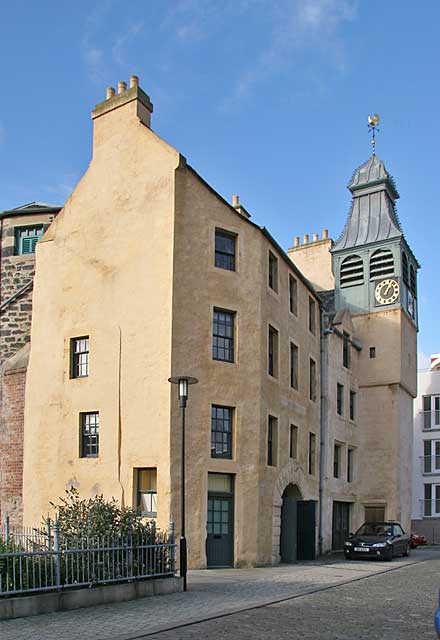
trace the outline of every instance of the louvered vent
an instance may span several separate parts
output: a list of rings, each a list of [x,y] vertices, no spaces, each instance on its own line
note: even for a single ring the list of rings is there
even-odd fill
[[[351,255],[344,259],[341,265],[340,274],[340,286],[345,287],[363,284],[364,280],[364,272],[363,261],[361,257],[357,255]]]
[[[402,253],[402,273],[403,281],[408,287],[409,285],[409,274],[408,261],[407,257],[405,253]]]
[[[415,297],[416,295],[416,272],[413,266],[411,264],[410,269],[410,285],[411,291]]]
[[[370,262],[370,279],[373,280],[377,278],[385,277],[389,276],[394,275],[394,261],[392,252],[390,250],[380,249],[375,252],[371,257]]]

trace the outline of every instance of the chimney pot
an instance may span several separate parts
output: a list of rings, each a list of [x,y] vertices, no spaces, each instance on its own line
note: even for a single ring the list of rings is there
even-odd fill
[[[123,81],[119,81],[118,84],[118,94],[120,94],[127,90],[127,83]]]
[[[318,241],[319,237],[317,233],[314,233],[313,236],[313,242],[314,242]]]
[[[232,198],[232,206],[235,207],[235,208],[240,206],[239,200],[239,196],[237,195],[233,195]]]
[[[308,234],[304,234],[303,237],[303,244],[308,244],[309,240],[309,238]]]
[[[107,86],[106,95],[106,99],[109,99],[115,96],[115,91],[114,87],[110,87],[112,86],[108,87]]]
[[[139,78],[137,75],[133,75],[131,76],[130,77],[130,88],[137,87],[139,86]]]
[[[295,236],[294,239],[294,247],[298,247],[300,244],[300,238],[299,236]]]
[[[324,239],[328,239],[328,229],[323,229],[322,234],[322,238]]]

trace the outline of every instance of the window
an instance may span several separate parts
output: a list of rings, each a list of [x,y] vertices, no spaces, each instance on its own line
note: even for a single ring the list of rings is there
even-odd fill
[[[34,254],[36,244],[43,234],[43,225],[39,225],[37,226],[33,226],[18,228],[15,229],[15,255]]]
[[[268,283],[270,288],[277,292],[278,292],[278,261],[276,257],[269,250],[269,262],[268,269],[269,267],[268,279]]]
[[[88,377],[89,351],[89,339],[88,335],[83,337],[75,338],[71,339],[70,348],[70,358],[71,364],[70,369],[72,378]]]
[[[364,272],[363,261],[361,257],[357,255],[352,255],[347,257],[342,261],[340,269],[340,288],[364,284]]]
[[[347,453],[347,482],[352,482],[353,480],[353,471],[354,453],[354,449],[350,448],[348,448]]]
[[[314,360],[310,358],[309,369],[309,394],[310,400],[315,401],[316,401],[316,364]]]
[[[216,360],[230,362],[234,362],[234,312],[214,309],[213,320],[213,342],[212,346],[213,350],[213,359]]]
[[[438,428],[440,425],[440,396],[431,396],[423,396],[423,409],[422,413],[423,417],[423,428],[425,429]]]
[[[232,438],[233,418],[234,408],[213,405],[211,409],[211,457],[220,458],[232,458]]]
[[[314,300],[310,297],[309,298],[309,330],[314,336],[316,332],[316,305]]]
[[[375,347],[370,347],[369,349],[369,353],[370,359],[372,359],[376,357],[376,351]]]
[[[221,268],[228,270],[235,271],[236,265],[235,266],[236,244],[236,236],[228,232],[216,229],[215,234],[215,266]]]
[[[268,374],[276,378],[278,376],[278,331],[269,325],[268,340]]]
[[[290,425],[290,436],[289,453],[289,457],[293,459],[297,459],[298,455],[298,427],[294,426],[295,425]]]
[[[356,392],[352,391],[350,391],[350,420],[354,421],[355,420],[356,412]]]
[[[425,473],[440,472],[440,440],[425,440],[424,443],[423,471]]]
[[[350,368],[351,355],[350,348],[350,338],[349,334],[344,331],[343,334],[343,366],[346,368]]]
[[[233,531],[233,506],[234,478],[232,475],[217,473],[208,473],[208,493],[207,516],[207,532],[208,536],[214,536],[218,538],[223,535],[232,535]]]
[[[333,472],[334,478],[338,478],[340,477],[341,469],[341,458],[342,446],[338,444],[334,444],[334,457]]]
[[[344,386],[338,383],[337,384],[337,411],[338,415],[342,416],[343,414],[344,406]]]
[[[80,450],[80,457],[85,458],[94,457],[98,457],[99,451],[99,412],[92,412],[90,413],[81,413],[80,416],[81,441]]]
[[[379,249],[373,253],[370,259],[370,280],[374,280],[376,278],[380,278],[389,276],[394,274],[394,262],[393,255],[391,251],[387,249]]]
[[[315,474],[315,469],[316,447],[316,435],[310,432],[309,435],[309,440],[308,463],[308,472],[311,476]]]
[[[268,466],[276,466],[277,462],[276,458],[277,442],[277,419],[269,414],[268,419],[267,446],[267,462]]]
[[[424,484],[424,501],[423,516],[440,516],[440,484]]]
[[[289,309],[292,314],[297,315],[298,309],[298,284],[296,278],[289,274]]]
[[[298,389],[298,347],[294,343],[290,343],[290,384],[291,388]]]
[[[136,506],[142,515],[149,517],[157,517],[157,468],[140,468],[135,470],[137,477],[137,495]]]

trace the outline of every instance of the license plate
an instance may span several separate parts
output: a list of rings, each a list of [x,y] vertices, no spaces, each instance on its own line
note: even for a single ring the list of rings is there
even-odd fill
[[[354,547],[354,551],[357,552],[369,552],[369,548],[367,547]]]

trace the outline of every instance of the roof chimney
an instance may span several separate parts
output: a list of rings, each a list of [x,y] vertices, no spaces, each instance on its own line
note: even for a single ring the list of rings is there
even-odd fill
[[[328,229],[323,229],[322,232],[322,239],[328,239]]]
[[[232,198],[232,205],[235,210],[241,215],[248,219],[250,218],[250,215],[246,209],[240,204],[239,197],[238,195],[233,195]]]
[[[303,244],[308,244],[309,240],[309,238],[308,234],[304,234],[303,237]]]
[[[317,233],[314,233],[313,236],[313,242],[314,242],[318,241],[319,237]]]
[[[294,239],[294,247],[298,247],[300,244],[300,238],[299,236],[295,236]]]
[[[118,92],[116,96],[114,87],[108,86],[106,93],[106,99],[102,102],[96,105],[92,113],[92,118],[94,121],[94,147],[107,138],[105,131],[107,119],[114,111],[123,108],[128,117],[133,116],[135,117],[148,127],[150,127],[151,115],[153,111],[153,106],[148,95],[139,87],[139,77],[133,74],[130,78],[130,86],[127,90],[127,83],[123,81],[118,81]],[[96,133],[99,128],[99,134]]]

